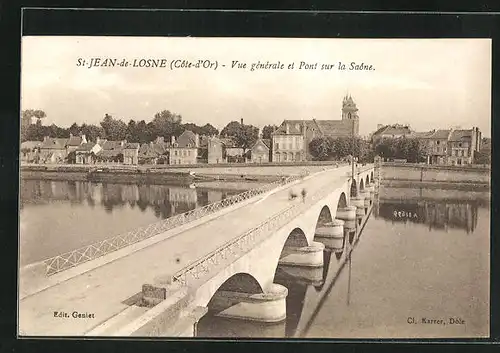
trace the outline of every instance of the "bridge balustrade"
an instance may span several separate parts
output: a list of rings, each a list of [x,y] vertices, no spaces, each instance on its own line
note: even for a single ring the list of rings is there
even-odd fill
[[[44,261],[46,268],[46,275],[49,276],[103,256],[136,243],[193,221],[249,199],[253,197],[272,190],[280,186],[285,185],[304,178],[308,173],[306,172],[299,175],[289,176],[284,179],[230,197],[225,199],[166,219],[128,232],[66,253],[49,258]]]
[[[176,282],[183,286],[189,286],[200,280],[223,261],[231,258],[239,258],[255,247],[255,245],[264,240],[272,232],[284,226],[304,211],[310,207],[310,205],[325,197],[325,190],[321,190],[308,197],[305,203],[298,203],[281,211],[252,229],[246,232],[218,248],[201,259],[183,268],[172,276],[172,282]],[[336,185],[332,190],[336,189],[340,185]]]

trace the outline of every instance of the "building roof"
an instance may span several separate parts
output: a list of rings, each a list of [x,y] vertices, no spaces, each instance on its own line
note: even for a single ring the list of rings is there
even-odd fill
[[[42,143],[41,141],[26,141],[21,143],[20,148],[22,150],[31,150],[37,147],[40,147]]]
[[[178,137],[176,143],[178,144],[174,147],[185,148],[197,148],[197,140],[198,136],[196,134],[189,130],[184,130],[184,132]]]
[[[457,142],[460,141],[467,140],[472,138],[472,130],[453,130],[453,132],[451,134],[449,141],[455,142],[456,140]]]
[[[353,135],[354,120],[351,121],[347,120],[314,120],[320,131],[324,136],[329,136],[333,137],[338,136],[349,136]]]
[[[138,153],[139,157],[146,158],[155,158],[165,154],[167,151],[167,144],[165,143],[159,143],[151,142],[149,143],[145,143],[141,145],[140,145]]]
[[[140,146],[140,144],[138,143],[125,143],[123,147],[123,149],[138,149]]]
[[[374,133],[373,133],[372,137],[376,137],[386,135],[391,135],[389,136],[398,135],[410,135],[412,132],[409,126],[399,125],[400,124],[397,124],[393,125],[387,125],[380,128]]]
[[[81,145],[81,144],[83,140],[81,136],[70,136],[70,137],[67,142],[67,146],[77,146]]]
[[[79,145],[75,151],[80,152],[88,152],[92,150],[92,148],[97,144],[92,142],[86,142],[88,143],[84,143],[80,145]]]
[[[302,134],[300,130],[295,126],[299,124],[301,125],[306,121],[300,120],[286,120],[271,134],[276,135],[300,135]],[[289,124],[288,129],[288,133],[287,130],[287,124]]]
[[[435,130],[431,131],[427,137],[427,138],[434,139],[447,139],[451,136],[450,135],[451,130],[445,130],[439,129],[441,130]]]
[[[270,147],[270,140],[268,140],[264,141],[264,139],[260,138],[254,143],[255,144],[251,147],[252,151],[257,145],[263,145],[267,148],[269,149]],[[265,142],[267,141],[267,143]]]
[[[271,140],[269,139],[261,139],[265,145],[269,148],[271,148],[272,144]]]
[[[65,149],[68,139],[66,138],[50,138],[50,137],[45,139],[40,147],[43,149]]]
[[[113,150],[117,150],[121,151],[123,149],[122,142],[123,141],[109,141],[107,140],[101,145],[103,150],[107,150],[111,151]]]
[[[103,159],[112,158],[116,157],[122,153],[122,150],[105,150],[103,149],[96,154],[98,157]]]
[[[320,135],[333,137],[344,136],[348,136],[352,135],[353,121],[345,120],[321,120],[312,119],[308,120],[284,120],[282,124],[273,133],[273,135],[286,135],[286,125],[289,124],[289,131],[288,135],[302,135],[302,128],[305,124],[307,130],[319,131]]]

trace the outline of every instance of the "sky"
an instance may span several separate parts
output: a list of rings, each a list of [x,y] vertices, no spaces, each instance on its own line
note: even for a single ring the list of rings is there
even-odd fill
[[[182,116],[183,121],[203,125],[208,122],[221,130],[229,121],[244,119],[245,123],[261,127],[270,124],[279,125],[285,119],[341,119],[342,98],[349,93],[357,105],[360,119],[360,134],[365,136],[376,130],[378,124],[409,124],[416,132],[438,129],[479,127],[484,136],[490,136],[491,124],[491,39],[334,39],[133,37],[22,37],[21,72],[22,87],[21,102],[22,109],[40,109],[46,112],[45,126],[54,123],[65,128],[75,123],[98,124],[106,113],[127,122],[131,119],[150,121],[157,111],[169,110]],[[172,60],[195,62],[205,59],[217,64],[217,69],[189,68],[169,69]],[[87,67],[93,58],[113,58],[129,62],[129,67]],[[167,68],[132,67],[133,61],[142,59],[166,59]],[[251,63],[283,63],[284,69],[250,70]],[[372,65],[373,70],[348,70],[351,63]],[[300,62],[317,65],[315,69],[299,69]],[[231,68],[233,60],[247,64],[246,68]],[[321,70],[322,64],[335,64],[332,70]],[[338,70],[338,62],[346,64],[346,70]],[[85,65],[77,66],[79,58]]]

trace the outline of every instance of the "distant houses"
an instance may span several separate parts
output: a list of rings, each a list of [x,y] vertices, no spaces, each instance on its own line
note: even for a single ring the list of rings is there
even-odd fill
[[[372,144],[375,145],[384,140],[403,138],[413,138],[419,140],[421,145],[425,149],[427,156],[427,164],[440,165],[466,165],[475,163],[475,154],[481,150],[481,146],[482,138],[481,133],[477,127],[469,129],[441,129],[422,132],[418,132],[412,131],[408,125],[395,124],[391,125],[380,126],[372,135]]]
[[[91,164],[95,163],[96,159],[96,155],[102,150],[102,147],[98,144],[94,142],[86,142],[77,147],[75,151],[75,160],[76,164]]]

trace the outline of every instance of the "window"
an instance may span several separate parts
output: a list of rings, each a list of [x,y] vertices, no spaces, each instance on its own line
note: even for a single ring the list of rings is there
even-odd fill
[[[436,143],[437,143],[438,146],[440,143],[439,139]]]
[[[279,148],[279,143],[276,143],[275,145],[275,149],[278,150]]]
[[[174,150],[174,156],[177,156],[177,150]]]
[[[462,143],[459,143],[459,147],[462,147]]]

